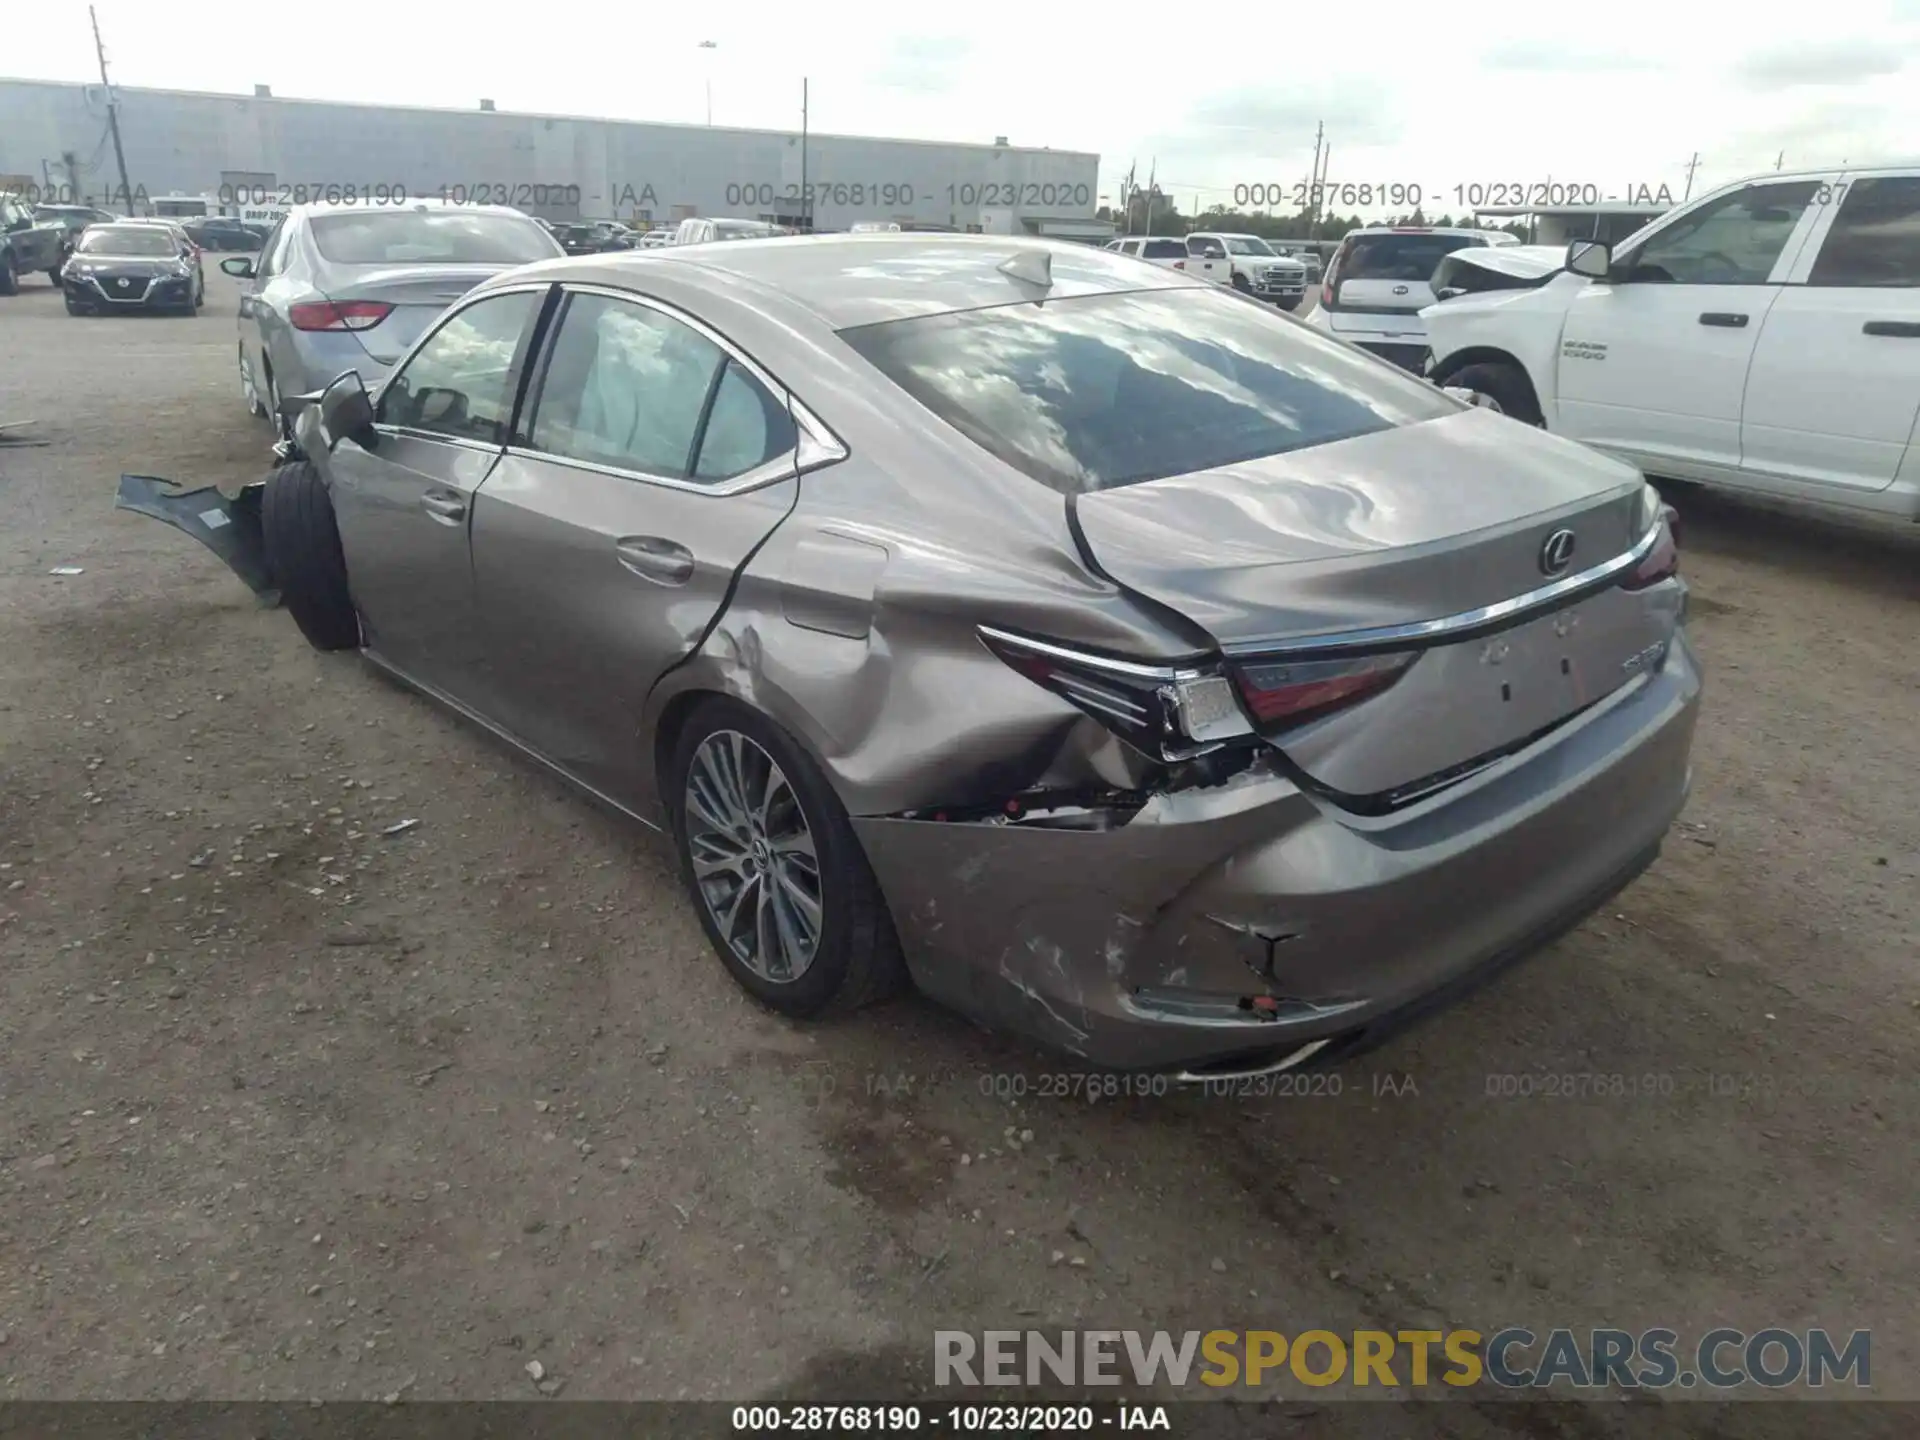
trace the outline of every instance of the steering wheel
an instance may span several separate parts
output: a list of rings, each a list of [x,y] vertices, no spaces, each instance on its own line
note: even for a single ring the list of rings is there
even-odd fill
[[[1715,262],[1732,277],[1737,278],[1743,274],[1743,267],[1736,261],[1722,252],[1712,251],[1703,253],[1697,258],[1703,267]],[[1731,283],[1722,281],[1717,283]]]

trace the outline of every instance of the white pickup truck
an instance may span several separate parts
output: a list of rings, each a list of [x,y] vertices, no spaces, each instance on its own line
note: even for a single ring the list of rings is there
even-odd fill
[[[1616,247],[1576,240],[1566,251],[1562,269],[1543,283],[1458,295],[1422,309],[1433,382],[1473,392],[1482,403],[1637,464],[1651,475],[1920,520],[1920,164],[1769,174],[1721,188],[1654,221]]]
[[[1301,303],[1305,288],[1305,267],[1300,261],[1275,254],[1261,237],[1197,231],[1184,237],[1124,237],[1109,242],[1105,248],[1166,267],[1200,275],[1291,311]]]

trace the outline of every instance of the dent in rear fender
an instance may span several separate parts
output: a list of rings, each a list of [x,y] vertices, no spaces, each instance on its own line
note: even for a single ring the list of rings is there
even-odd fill
[[[1141,778],[1137,760],[1099,724],[1004,664],[979,641],[976,627],[986,617],[1033,633],[1080,640],[1091,630],[1097,648],[1152,657],[1179,645],[1145,619],[1116,590],[1080,573],[1038,574],[1029,565],[950,555],[913,538],[842,522],[800,520],[786,522],[741,573],[731,600],[698,652],[664,677],[648,699],[641,734],[651,737],[674,700],[696,690],[729,695],[764,713],[792,734],[819,762],[850,815],[886,814],[926,807],[995,804],[1025,789],[1054,785],[1126,787]]]
[[[278,605],[280,596],[266,559],[259,509],[263,485],[250,485],[232,500],[211,486],[183,491],[173,482],[157,477],[123,474],[114,507],[157,519],[195,538],[221,559],[265,604]]]

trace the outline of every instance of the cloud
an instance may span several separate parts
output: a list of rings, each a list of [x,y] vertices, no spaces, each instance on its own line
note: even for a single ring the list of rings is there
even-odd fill
[[[1252,86],[1218,92],[1201,99],[1189,108],[1181,135],[1191,143],[1220,145],[1249,154],[1292,154],[1303,146],[1310,150],[1316,127],[1324,121],[1329,137],[1353,147],[1390,145],[1399,139],[1403,129],[1391,94],[1357,76],[1353,81],[1325,91],[1284,83],[1274,86]]]
[[[903,36],[890,43],[872,78],[874,83],[883,88],[929,93],[944,92],[953,88],[970,57],[972,42],[964,37]]]
[[[1481,67],[1491,71],[1515,71],[1546,74],[1593,74],[1639,72],[1665,69],[1665,64],[1649,55],[1593,49],[1570,42],[1518,39],[1499,44],[1480,54]]]
[[[1736,63],[1731,72],[1735,81],[1750,88],[1769,89],[1811,85],[1841,85],[1901,72],[1907,60],[1900,46],[1881,41],[1841,38],[1754,51]]]

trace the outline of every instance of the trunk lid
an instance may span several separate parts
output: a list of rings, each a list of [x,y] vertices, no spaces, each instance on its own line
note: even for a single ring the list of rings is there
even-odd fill
[[[1236,661],[1347,632],[1427,624],[1508,602],[1622,556],[1642,539],[1646,523],[1641,476],[1628,466],[1486,411],[1473,411],[1205,472],[1079,495],[1076,518],[1092,558],[1112,579],[1177,611],[1202,628]],[[1391,689],[1273,738],[1310,775],[1336,791],[1367,797],[1393,792],[1521,741],[1630,680],[1649,649],[1671,637],[1678,607],[1667,586],[1659,595],[1605,589],[1494,635],[1430,641]],[[1556,570],[1546,559],[1547,539],[1563,529],[1574,534],[1572,555]]]
[[[514,266],[503,264],[433,264],[341,267],[329,280],[325,295],[336,303],[358,300],[384,302],[396,308],[377,325],[354,333],[370,357],[386,365],[394,364],[444,310],[482,282]]]

